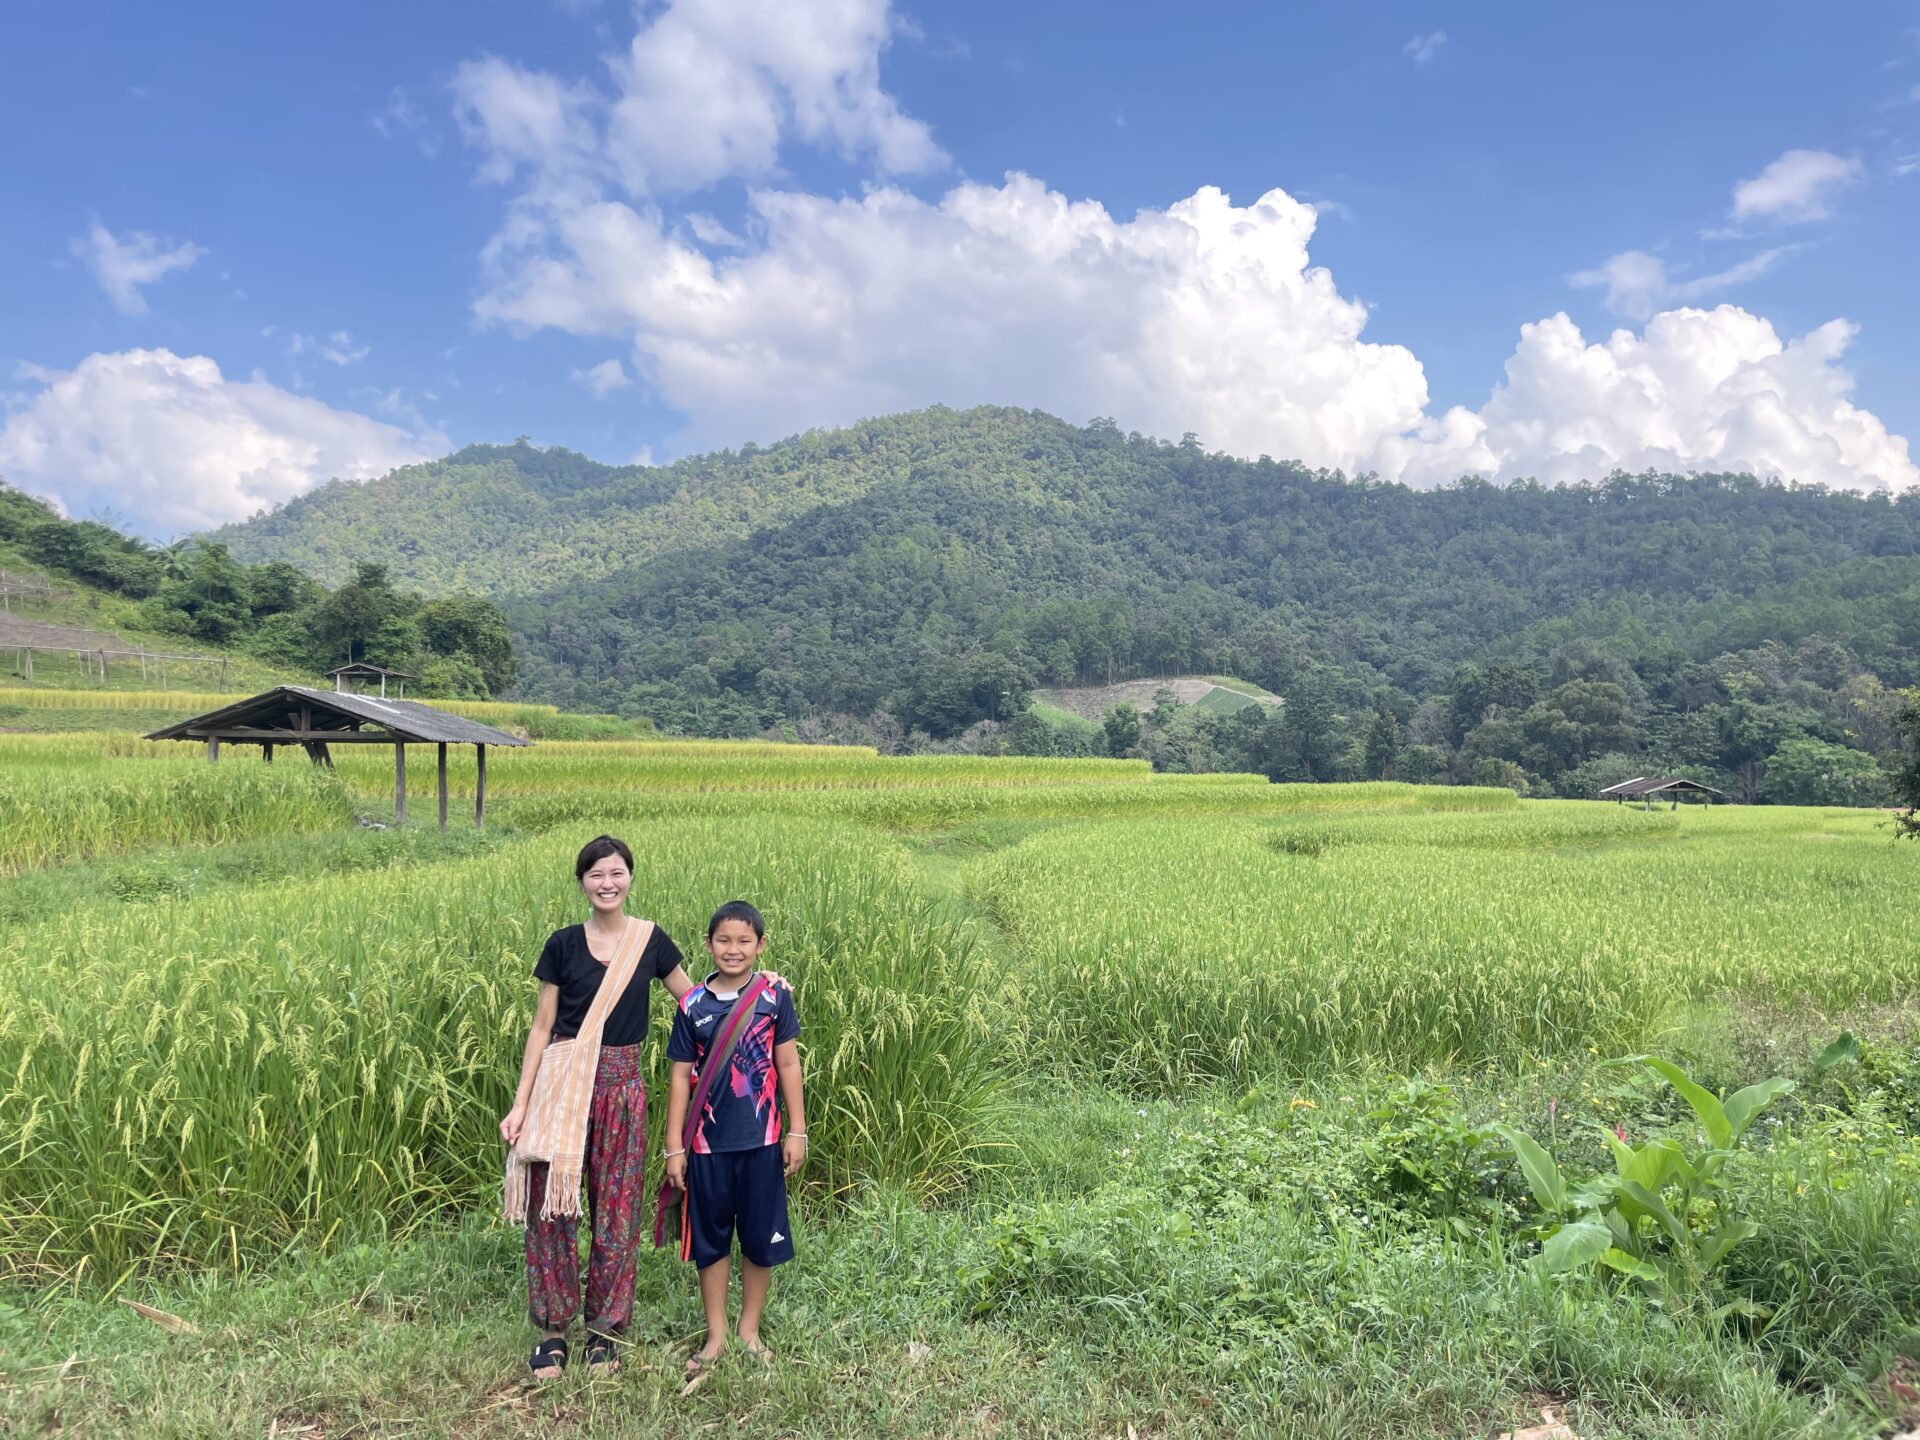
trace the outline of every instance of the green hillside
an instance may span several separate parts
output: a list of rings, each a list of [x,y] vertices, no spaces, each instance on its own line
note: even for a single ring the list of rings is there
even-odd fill
[[[1831,493],[1731,476],[1618,476],[1580,487],[1457,485],[1430,493],[1129,436],[1105,421],[1078,428],[1034,411],[922,411],[650,470],[611,470],[562,451],[481,447],[365,485],[336,485],[226,535],[238,554],[289,561],[328,574],[367,557],[391,564],[399,580],[497,584],[515,635],[523,694],[568,706],[647,714],[671,730],[744,735],[787,723],[810,737],[875,740],[920,731],[923,743],[1049,743],[1033,732],[990,740],[973,727],[1017,720],[1032,689],[1184,673],[1236,674],[1287,699],[1283,714],[1214,715],[1171,756],[1155,753],[1153,727],[1129,744],[1174,768],[1253,768],[1287,778],[1470,778],[1585,791],[1603,769],[1684,766],[1751,799],[1765,797],[1769,765],[1790,745],[1779,775],[1848,773],[1857,799],[1888,756],[1889,689],[1920,679],[1920,499]]]
[[[736,539],[820,507],[858,499],[879,484],[909,477],[924,458],[928,436],[892,418],[833,432],[811,432],[773,446],[692,457],[664,467],[608,466],[561,448],[481,445],[368,482],[333,481],[273,512],[209,534],[243,560],[290,562],[326,584],[342,584],[362,561],[384,564],[396,581],[434,592],[532,593],[549,587],[556,575],[579,581],[627,572],[654,557]],[[997,431],[1022,413],[984,409],[958,414],[939,411],[941,443],[991,444]]]
[[[98,521],[73,521],[35,497],[0,482],[0,729],[151,728],[173,713],[175,693],[203,709],[210,694],[240,693],[278,683],[317,683],[325,671],[347,659],[368,660],[415,675],[415,695],[481,702],[513,680],[513,647],[502,613],[490,599],[454,594],[432,599],[394,584],[378,565],[358,564],[350,579],[331,590],[286,562],[242,563],[223,544],[202,538],[160,548]]]

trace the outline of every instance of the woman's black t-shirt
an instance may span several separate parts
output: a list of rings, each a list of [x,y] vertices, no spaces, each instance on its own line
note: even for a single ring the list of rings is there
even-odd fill
[[[554,932],[547,941],[534,968],[534,978],[558,986],[558,1009],[551,1039],[565,1039],[577,1036],[608,968],[594,957],[586,941],[584,925],[576,924]],[[656,925],[630,982],[606,1021],[601,1039],[602,1046],[623,1046],[643,1043],[647,1031],[651,980],[664,980],[683,961],[682,952],[664,930]]]

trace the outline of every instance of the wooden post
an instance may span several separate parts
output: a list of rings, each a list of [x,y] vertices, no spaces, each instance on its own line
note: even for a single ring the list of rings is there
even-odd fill
[[[221,740],[216,736],[208,738],[207,745],[207,758],[210,763],[219,761]]]
[[[274,742],[263,742],[263,759],[265,763],[272,764],[274,757]]]
[[[443,832],[447,829],[448,817],[448,766],[447,743],[439,742],[437,746],[438,782],[438,810],[439,828]]]
[[[407,787],[405,744],[396,742],[395,749],[396,779],[395,783],[396,825],[404,825],[406,817]]]
[[[477,777],[475,823],[477,828],[483,828],[486,799],[486,778],[487,746],[483,743],[476,746]]]

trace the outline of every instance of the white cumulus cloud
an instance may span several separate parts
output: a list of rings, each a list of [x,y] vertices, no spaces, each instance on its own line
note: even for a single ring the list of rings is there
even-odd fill
[[[176,244],[146,232],[132,232],[123,237],[116,236],[98,221],[93,222],[84,236],[76,237],[70,244],[71,251],[86,264],[116,307],[127,315],[144,315],[149,308],[139,289],[175,271],[190,268],[206,251],[189,241]]]
[[[515,326],[630,337],[640,374],[688,419],[687,444],[723,444],[925,404],[1013,400],[1081,417],[1101,412],[1163,435],[1193,429],[1230,450],[1308,456],[1322,464],[1355,465],[1381,436],[1417,423],[1427,396],[1421,366],[1405,348],[1361,340],[1368,313],[1307,258],[1317,213],[1278,190],[1243,208],[1209,187],[1170,207],[1119,221],[1094,201],[1074,201],[1023,175],[999,185],[962,184],[934,203],[886,186],[853,200],[765,190],[750,197],[762,241],[750,253],[714,258],[675,239],[657,214],[609,200],[551,215],[534,248],[500,247],[479,314]]]
[[[1742,469],[1852,487],[1916,483],[1906,443],[1848,400],[1853,379],[1840,361],[1853,328],[1840,320],[1789,343],[1747,311],[1673,308],[1763,275],[1796,247],[1780,246],[1708,275],[1675,275],[1647,252],[1624,252],[1572,280],[1605,289],[1609,306],[1645,326],[1589,345],[1564,314],[1525,327],[1503,382],[1483,406],[1430,414],[1424,369],[1409,349],[1364,339],[1369,309],[1309,258],[1316,208],[1277,188],[1242,206],[1214,187],[1125,218],[1021,173],[927,197],[883,177],[940,163],[933,137],[880,88],[878,63],[890,33],[885,0],[779,7],[766,0],[678,0],[642,14],[633,45],[607,62],[616,92],[490,59],[472,62],[455,82],[465,128],[482,153],[482,177],[516,185],[484,257],[477,318],[524,332],[548,328],[625,343],[631,366],[607,361],[573,378],[599,394],[635,384],[685,415],[680,448],[728,445],[930,404],[1016,403],[1170,436],[1193,430],[1211,447],[1434,483],[1463,473],[1591,480],[1617,467]],[[1814,213],[1855,162],[1792,151],[1740,189],[1740,214],[1784,218]],[[866,162],[877,175],[856,195],[818,196],[774,183],[783,147],[797,141]],[[675,195],[724,177],[748,181],[745,222],[735,234],[700,209],[676,210]],[[1406,47],[1413,60],[1428,59],[1445,38],[1437,31]]]
[[[1633,320],[1646,320],[1663,307],[1694,301],[1767,274],[1800,246],[1786,245],[1765,250],[1722,271],[1678,281],[1670,277],[1661,258],[1638,250],[1617,253],[1596,267],[1570,275],[1569,283],[1579,288],[1605,287],[1607,309]]]
[[[886,0],[673,0],[646,18],[626,49],[605,58],[613,90],[526,69],[494,56],[466,62],[454,74],[455,111],[469,140],[485,152],[482,177],[503,182],[524,173],[537,193],[573,192],[583,180],[616,185],[632,196],[697,189],[726,178],[766,176],[778,168],[782,142],[796,140],[870,162],[886,174],[916,173],[943,164],[946,158],[924,123],[904,113],[880,83],[879,57],[893,36]]]
[[[1787,151],[1764,168],[1757,176],[1738,182],[1733,189],[1734,219],[1765,218],[1791,222],[1813,221],[1828,216],[1835,194],[1856,182],[1864,172],[1860,160],[1818,150],[1796,149]]]
[[[576,369],[571,372],[572,381],[595,396],[602,398],[615,391],[628,389],[633,384],[619,359],[611,358],[587,369]]]
[[[468,141],[483,152],[481,178],[503,184],[523,175],[541,191],[592,173],[599,167],[599,137],[594,115],[602,100],[586,82],[567,82],[489,55],[460,64],[454,76],[455,114]]]
[[[0,429],[0,475],[24,488],[54,497],[70,514],[108,508],[126,514],[147,534],[164,535],[227,523],[287,500],[332,477],[367,478],[445,451],[448,441],[438,433],[414,433],[286,391],[259,379],[227,380],[213,360],[156,349],[92,354],[68,372],[31,371],[41,388],[21,398]]]
[[[1447,33],[1442,29],[1423,35],[1417,35],[1407,42],[1403,49],[1403,53],[1412,59],[1415,64],[1423,65],[1429,63],[1448,40]]]
[[[1501,481],[1530,477],[1549,482],[1599,478],[1614,470],[1731,471],[1850,488],[1906,488],[1920,482],[1907,442],[1848,399],[1854,379],[1840,362],[1856,328],[1839,319],[1785,343],[1767,320],[1724,304],[1712,310],[1680,309],[1658,314],[1638,334],[1624,329],[1591,344],[1564,313],[1522,327],[1520,343],[1506,365],[1506,378],[1478,412],[1457,407],[1406,436],[1384,440],[1375,462],[1384,474],[1418,483],[1436,483],[1470,472]]]

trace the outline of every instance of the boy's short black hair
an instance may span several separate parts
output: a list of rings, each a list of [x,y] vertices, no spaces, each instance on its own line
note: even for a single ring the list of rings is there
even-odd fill
[[[617,855],[623,860],[630,874],[634,871],[634,858],[631,850],[624,841],[608,835],[602,835],[590,841],[581,849],[576,860],[576,880],[583,880],[586,873],[602,860]]]
[[[732,900],[718,907],[710,919],[707,936],[710,941],[720,925],[729,920],[743,922],[751,926],[757,939],[765,939],[765,923],[761,912],[752,904],[743,900]]]

